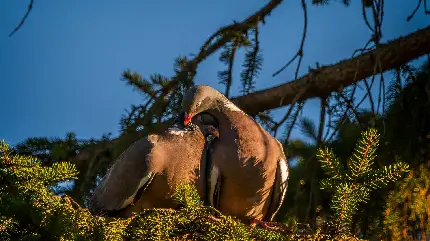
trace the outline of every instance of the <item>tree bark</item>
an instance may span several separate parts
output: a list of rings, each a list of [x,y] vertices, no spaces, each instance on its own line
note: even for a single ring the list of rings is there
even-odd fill
[[[428,27],[384,44],[379,45],[376,49],[353,58],[341,61],[339,63],[322,67],[296,80],[271,88],[259,91],[242,96],[231,98],[232,102],[234,103],[247,113],[252,114],[292,104],[293,100],[303,100],[311,98],[324,96],[341,88],[346,87],[370,76],[398,67],[426,54],[430,53],[430,25]],[[296,97],[300,92],[300,96]]]

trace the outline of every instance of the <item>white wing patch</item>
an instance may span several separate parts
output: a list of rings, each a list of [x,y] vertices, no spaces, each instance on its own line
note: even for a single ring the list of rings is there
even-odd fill
[[[282,195],[280,204],[282,204],[284,200],[285,195],[287,190],[288,184],[289,172],[288,161],[283,158],[282,157],[279,161],[280,166],[281,182],[281,195]],[[275,137],[275,139],[282,153],[284,153],[282,145]]]
[[[281,182],[281,197],[280,204],[282,204],[284,200],[285,195],[287,190],[289,173],[289,170],[287,162],[285,159],[281,158],[279,161],[280,166]]]
[[[149,180],[151,177],[153,173],[151,172],[149,172],[146,176],[141,179],[138,186],[133,194],[125,200],[124,201],[119,208],[120,209],[124,208],[129,205],[131,204],[139,189],[145,185]]]
[[[214,206],[214,199],[213,201],[215,189],[217,180],[219,175],[219,170],[214,164],[210,172],[209,181],[210,181],[209,186],[210,184],[209,191],[209,201],[211,206]]]

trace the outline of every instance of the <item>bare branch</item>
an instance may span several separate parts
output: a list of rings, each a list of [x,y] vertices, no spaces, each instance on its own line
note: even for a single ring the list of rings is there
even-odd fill
[[[26,13],[23,17],[20,22],[15,28],[9,35],[9,37],[13,36],[23,25],[25,22],[31,11],[33,6],[34,0],[30,0],[30,2],[28,6],[28,9]]]

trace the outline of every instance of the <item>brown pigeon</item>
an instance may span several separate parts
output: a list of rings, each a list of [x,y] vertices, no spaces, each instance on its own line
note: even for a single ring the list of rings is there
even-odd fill
[[[272,221],[283,201],[286,192],[289,172],[288,165],[282,146],[277,140],[262,128],[262,126],[232,103],[222,94],[210,86],[202,85],[197,85],[188,90],[184,95],[182,106],[185,113],[185,126],[195,115],[204,112],[214,116],[218,123],[219,136],[210,146],[210,157],[209,190],[210,204],[225,214],[235,216],[243,221],[266,226],[266,221]]]
[[[183,112],[173,125],[160,135],[150,135],[139,140],[122,153],[104,177],[95,190],[90,202],[90,208],[95,214],[109,216],[121,217],[126,218],[132,216],[134,212],[138,212],[150,208],[174,208],[178,206],[171,197],[177,184],[184,183],[194,183],[197,187],[198,192],[201,197],[205,196],[206,175],[201,175],[205,173],[204,158],[205,136],[213,132],[214,126],[204,126],[203,122],[210,123],[216,126],[216,121],[206,113],[193,118],[191,125],[184,126]]]

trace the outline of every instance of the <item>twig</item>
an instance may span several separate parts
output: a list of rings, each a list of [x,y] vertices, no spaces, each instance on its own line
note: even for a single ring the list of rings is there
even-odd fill
[[[294,104],[291,104],[287,112],[284,116],[280,121],[275,123],[274,127],[272,129],[273,133],[274,131],[274,135],[276,138],[277,132],[279,128],[289,117],[293,109],[293,108],[296,104],[297,103],[292,103]]]
[[[369,97],[370,106],[373,113],[375,113],[374,101],[373,100],[371,93],[371,89],[373,86],[375,78],[375,76],[373,75],[371,80],[371,84],[369,86],[369,82],[368,84],[367,79],[364,79],[364,83],[366,88],[367,93],[363,99],[367,96]],[[361,102],[357,105],[357,109],[359,106],[362,102]]]
[[[277,132],[277,131],[281,125],[283,125],[285,122],[289,117],[292,111],[294,106],[295,106],[297,101],[306,90],[306,88],[305,88],[298,92],[296,96],[293,100],[292,103],[289,108],[287,112],[284,116],[279,122],[275,122],[274,127],[273,125],[272,131],[274,132],[274,136],[276,136]]]
[[[372,47],[368,48],[368,46],[372,41],[372,39],[370,38],[363,48],[361,48],[357,49],[353,52],[352,57],[355,57],[355,54],[359,52],[361,53],[359,54],[363,54],[366,51],[370,51],[374,49],[374,47]]]
[[[425,14],[430,14],[430,12],[427,8],[427,0],[424,0],[424,6]]]
[[[378,45],[382,37],[382,32],[381,27],[382,29],[383,13],[383,8],[384,0],[378,0],[374,5],[372,2],[372,10],[374,21],[374,32],[372,38],[372,39],[376,46],[377,45]]]
[[[372,76],[371,84],[369,85],[366,78],[365,80],[364,78],[364,82],[366,87],[367,92],[362,99],[356,106],[355,108],[359,108],[359,107],[364,101],[367,96],[369,96],[369,100],[372,112],[375,113],[375,109],[373,99],[371,93],[371,89],[373,85],[375,80],[375,75],[377,70],[377,66],[375,62],[374,68],[374,72]],[[376,60],[379,61],[381,60]]]
[[[420,6],[421,6],[422,0],[418,0],[418,3],[416,7],[411,14],[407,17],[406,21],[408,21],[409,22],[414,16],[417,12]],[[424,2],[424,7],[426,4],[426,0]]]
[[[285,144],[283,145],[287,146],[289,137],[290,137],[292,130],[296,122],[299,115],[299,112],[303,109],[304,105],[304,102],[297,103],[298,107],[294,114],[293,119],[293,120],[290,127],[287,132],[287,135],[285,137]]]
[[[327,138],[329,134],[330,130],[330,124],[332,120],[331,121],[332,116],[331,111],[332,110],[328,109],[327,114],[328,114],[328,118],[327,122],[328,124],[328,128],[326,128],[326,131],[323,137],[323,141],[325,141]],[[328,100],[327,102],[329,102]]]
[[[355,94],[357,87],[359,87],[357,83],[356,82],[360,64],[360,62],[357,62],[355,73],[353,78],[354,86],[349,99],[344,95],[340,92],[339,95],[344,101],[347,105],[347,107],[342,116],[340,119],[339,123],[335,126],[333,131],[328,139],[327,140],[328,134],[328,129],[324,139],[326,141],[331,141],[334,137],[339,129],[340,129],[341,123],[343,123],[347,117],[348,113],[350,109],[354,114],[357,120],[358,121],[359,121],[358,112],[357,114],[356,108],[353,103],[353,98]],[[372,42],[372,38],[368,40],[368,41],[363,48],[359,49],[357,49],[353,52],[352,57],[353,57],[358,53],[363,54],[364,52],[369,50],[368,45]],[[362,102],[365,98],[364,96]]]
[[[375,47],[377,47],[382,36],[381,31],[383,16],[384,0],[379,0],[377,1],[376,2],[376,7],[374,3],[372,3],[372,11],[374,19],[374,26],[375,24],[373,35],[370,41],[372,41],[375,43]],[[366,88],[367,93],[359,103],[356,107],[357,109],[368,95],[369,99],[369,100],[372,112],[375,113],[375,111],[374,102],[371,93],[371,89],[373,85],[375,78],[377,63],[375,63],[374,70],[374,72],[372,76],[372,81],[369,87],[367,80],[368,79],[364,79],[364,83]],[[366,47],[370,43],[369,41],[366,43]],[[377,112],[379,109],[379,102],[378,104],[378,108]],[[380,61],[379,58],[377,61],[381,62]]]
[[[229,52],[229,56],[223,56],[221,54],[220,60],[226,62],[227,62],[227,71],[221,71],[219,74],[220,79],[221,77],[221,82],[226,82],[224,83],[226,86],[225,95],[228,99],[232,82],[233,66],[237,50],[240,45],[240,40],[236,39],[235,39],[231,45],[231,49]],[[226,77],[222,75],[227,75]]]
[[[370,24],[367,17],[365,6],[365,1],[363,0],[362,3],[362,12],[363,18],[365,22],[365,23],[372,32],[374,32],[374,30],[372,26]]]
[[[272,73],[272,77],[274,77],[280,73],[284,70],[298,57],[299,57],[299,62],[296,69],[295,73],[295,77],[294,79],[296,80],[298,76],[298,72],[300,68],[300,66],[303,56],[303,47],[306,39],[307,27],[307,20],[308,22],[307,15],[307,9],[305,0],[303,0],[301,1],[304,17],[304,25],[301,42],[300,46],[297,52],[286,64],[273,74]]]
[[[304,27],[300,46],[297,52],[293,58],[285,65],[279,70],[272,75],[272,78],[280,73],[286,68],[299,56],[299,60],[296,68],[294,80],[298,79],[298,74],[303,56],[303,49],[306,38],[307,28],[307,9],[305,0],[301,0],[304,18]],[[293,100],[292,104],[284,117],[277,123],[276,122],[273,128],[273,129],[275,136],[276,136],[278,128],[288,119],[296,102],[306,90],[307,89],[302,89],[296,96]],[[290,128],[292,129],[296,121],[294,120],[293,124]],[[290,130],[287,138],[286,137],[287,140],[291,132],[291,130]],[[297,114],[296,117],[294,118],[297,118]]]
[[[382,99],[382,115],[384,114],[385,98],[385,83],[383,73],[380,73],[380,82],[378,98],[378,103],[376,111],[379,112],[379,107]],[[379,60],[378,63],[379,71],[381,68],[381,63]],[[382,94],[382,98],[381,96]]]
[[[321,101],[320,102],[321,106],[320,117],[320,121],[318,130],[317,141],[317,147],[322,144],[323,131],[325,122],[325,118],[327,103],[327,97],[321,97]]]
[[[34,0],[30,0],[30,2],[28,6],[28,9],[26,13],[23,17],[20,22],[15,28],[9,35],[9,37],[13,36],[23,25],[29,15],[31,11],[33,6]]]

